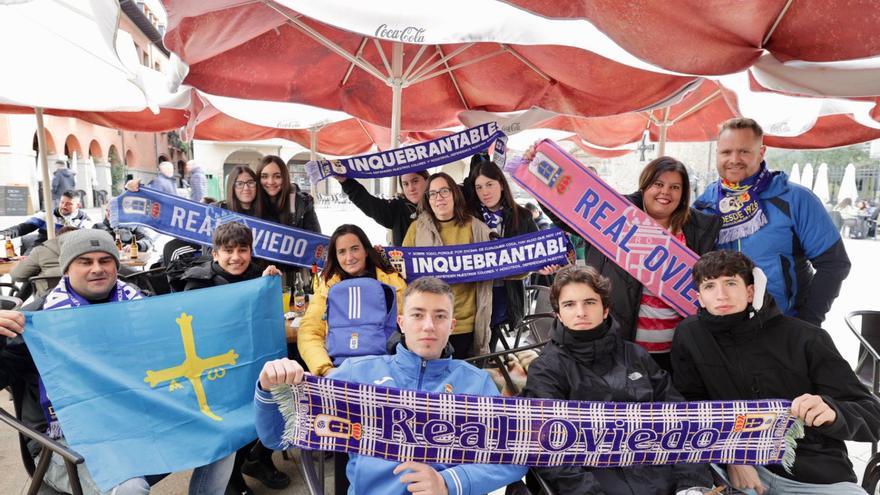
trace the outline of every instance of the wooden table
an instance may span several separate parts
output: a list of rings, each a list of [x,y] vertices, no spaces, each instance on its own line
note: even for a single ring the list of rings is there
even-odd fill
[[[0,276],[6,275],[10,273],[13,268],[17,265],[20,260],[25,257],[18,257],[12,259],[9,261],[4,261],[0,262]]]
[[[137,258],[131,258],[127,256],[120,259],[120,264],[127,267],[139,269],[144,269],[151,256],[151,252],[145,252],[143,253],[139,252]]]

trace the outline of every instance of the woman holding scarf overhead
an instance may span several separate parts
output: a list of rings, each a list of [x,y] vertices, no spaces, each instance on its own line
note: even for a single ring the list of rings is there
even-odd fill
[[[467,205],[461,189],[447,173],[437,173],[429,176],[427,190],[420,203],[420,213],[407,232],[402,245],[408,247],[446,246],[489,241],[491,231],[484,223],[468,213]],[[492,305],[492,280],[452,285],[456,326],[449,340],[454,349],[453,358],[462,359],[489,352],[490,324]]]
[[[398,177],[398,183],[402,191],[402,196],[389,200],[379,198],[369,193],[363,184],[354,179],[343,176],[333,176],[341,183],[342,189],[355,206],[382,226],[391,230],[393,246],[400,246],[406,233],[418,214],[418,206],[427,186],[428,174],[426,170],[412,173],[407,173]]]
[[[470,206],[473,216],[483,219],[484,223],[500,238],[507,238],[538,231],[538,227],[533,220],[531,212],[515,203],[508,183],[500,168],[487,157],[472,167],[470,180],[465,181],[465,186],[471,189],[467,197],[472,198]],[[524,275],[508,279],[497,279],[493,281],[492,310],[490,325],[494,332],[489,347],[493,350],[500,332],[494,330],[506,323],[512,327],[519,324],[524,316],[525,298],[523,279],[529,274]]]
[[[641,172],[638,191],[625,197],[643,211],[699,256],[714,249],[721,222],[719,217],[702,213],[690,207],[690,195],[691,189],[688,172],[681,162],[673,158],[664,156],[650,161]],[[594,267],[612,282],[611,313],[618,325],[621,336],[626,340],[634,342],[645,348],[662,368],[671,373],[670,352],[674,329],[683,318],[625,270],[587,242],[585,253],[585,264]],[[545,208],[545,212],[555,224],[577,235],[574,231]]]

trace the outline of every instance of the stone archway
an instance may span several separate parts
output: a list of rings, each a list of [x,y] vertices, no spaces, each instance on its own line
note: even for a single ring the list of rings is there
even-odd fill
[[[64,148],[64,152],[68,160],[72,160],[72,155],[74,152],[77,153],[78,158],[83,158],[83,154],[82,147],[78,138],[75,135],[71,134],[66,137]]]

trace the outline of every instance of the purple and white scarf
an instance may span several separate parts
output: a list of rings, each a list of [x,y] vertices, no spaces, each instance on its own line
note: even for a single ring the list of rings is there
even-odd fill
[[[506,136],[495,121],[470,128],[429,141],[393,149],[336,160],[319,160],[306,163],[305,168],[310,180],[314,184],[333,175],[345,176],[351,178],[377,178],[395,176],[429,169],[467,158],[476,153],[487,150],[494,141],[493,161],[501,168],[505,163]]]
[[[533,466],[584,466],[605,467],[691,463],[783,464],[787,469],[793,464],[797,438],[803,436],[803,424],[790,415],[791,401],[779,400],[652,403],[579,402],[562,400],[441,394],[338,381],[308,375],[300,386],[276,385],[271,391],[285,421],[282,444],[304,449],[344,452],[402,462],[511,464]]]
[[[735,241],[748,236],[756,232],[768,222],[759,200],[759,194],[769,186],[772,176],[767,168],[766,163],[762,161],[759,172],[738,183],[729,182],[723,179],[718,182],[718,202],[716,207],[722,218],[723,225],[719,233],[718,243],[723,244]]]

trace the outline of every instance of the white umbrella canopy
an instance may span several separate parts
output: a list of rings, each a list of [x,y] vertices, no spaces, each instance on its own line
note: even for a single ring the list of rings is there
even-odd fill
[[[801,180],[801,176],[800,167],[798,163],[794,163],[792,167],[791,172],[789,177],[789,181],[796,184],[800,184]]]
[[[821,163],[819,166],[812,192],[821,200],[823,204],[827,204],[830,200],[829,186],[828,181],[828,167],[827,163]]]
[[[813,165],[811,163],[807,163],[804,167],[801,177],[800,185],[812,190],[814,175]]]
[[[855,176],[855,164],[849,163],[846,167],[839,191],[838,192],[837,202],[838,204],[846,198],[850,198],[853,203],[858,199],[858,193]]]
[[[98,112],[105,111],[141,111],[148,108],[154,112],[158,111],[157,99],[150,97],[145,89],[144,75],[130,36],[118,31],[120,8],[117,0],[32,0],[24,1],[0,2],[0,52],[0,65],[9,72],[0,78],[0,111],[21,113],[24,109],[33,109],[37,122],[37,134],[40,150],[46,150],[43,121],[43,110]],[[43,187],[43,193],[47,222],[51,224],[52,199],[49,187]],[[46,154],[42,151],[39,155],[42,179],[45,186],[50,183]],[[87,74],[89,77],[68,77],[72,74]],[[49,238],[54,238],[54,229],[48,229]]]
[[[23,2],[0,3],[0,46],[7,47],[0,51],[0,65],[10,72],[0,80],[0,104],[75,110],[141,110],[149,104],[136,69],[139,65],[133,43],[125,35],[116,37],[120,10],[117,0],[32,0]],[[87,74],[89,77],[68,77],[72,74]]]

